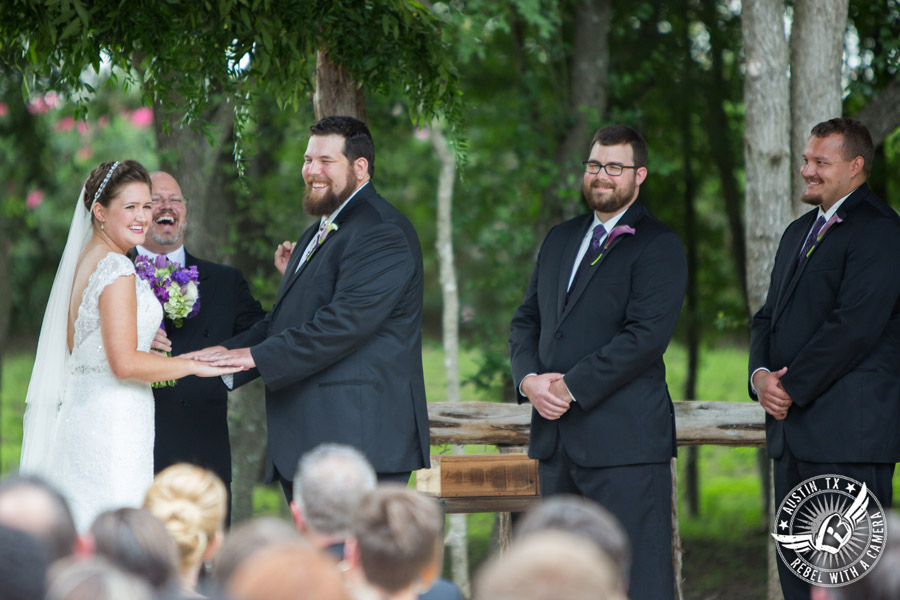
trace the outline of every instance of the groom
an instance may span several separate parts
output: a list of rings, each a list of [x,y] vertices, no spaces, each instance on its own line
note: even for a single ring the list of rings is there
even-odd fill
[[[259,374],[266,384],[268,435],[266,481],[279,480],[289,502],[292,498],[292,478],[300,455],[326,441],[355,446],[370,460],[380,479],[407,483],[411,471],[428,465],[429,434],[421,354],[423,271],[421,249],[416,232],[406,217],[379,195],[371,181],[374,171],[374,144],[366,124],[350,117],[326,117],[312,126],[302,172],[306,188],[302,203],[306,212],[321,219],[301,235],[291,256],[272,311],[251,329],[197,355],[216,364],[240,365],[256,371],[236,375],[233,382],[238,386]]]
[[[197,350],[242,332],[261,319],[265,313],[252,295],[240,271],[236,268],[199,259],[186,251],[183,244],[188,218],[187,203],[177,181],[167,172],[155,172],[150,174],[152,185],[152,213],[150,227],[143,246],[136,247],[138,254],[153,257],[163,255],[185,266],[198,266],[201,311],[194,317],[183,321],[180,329],[167,320],[165,326],[173,355]],[[155,404],[155,423],[154,468],[156,472],[178,462],[190,462],[213,471],[230,487],[231,477],[231,456],[227,418],[227,389],[221,378],[200,378],[191,376],[179,380],[176,386],[153,389]]]

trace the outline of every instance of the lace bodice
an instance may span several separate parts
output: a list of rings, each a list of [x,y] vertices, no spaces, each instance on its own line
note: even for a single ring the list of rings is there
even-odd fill
[[[156,299],[148,283],[137,276],[133,263],[125,255],[110,253],[99,262],[84,291],[75,324],[73,349],[70,361],[82,372],[108,370],[108,364],[100,328],[99,298],[106,286],[123,276],[134,276],[137,299],[137,322],[138,350],[148,351],[163,317],[161,305]]]

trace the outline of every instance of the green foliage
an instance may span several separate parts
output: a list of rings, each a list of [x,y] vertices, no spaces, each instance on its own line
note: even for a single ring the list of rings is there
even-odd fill
[[[83,117],[97,87],[83,76],[88,67],[99,73],[106,63],[120,68],[126,85],[142,89],[147,105],[153,98],[169,109],[184,111],[187,122],[201,122],[216,93],[224,93],[238,106],[254,103],[260,97],[272,97],[280,109],[296,109],[313,93],[310,65],[321,48],[372,94],[400,90],[406,99],[411,117],[429,122],[434,115],[445,115],[455,129],[460,119],[457,76],[441,34],[445,25],[421,3],[410,0],[383,0],[312,2],[301,0],[135,1],[131,2],[105,1],[11,0],[0,5],[0,44],[5,62],[28,75],[30,85],[65,91],[77,102],[77,116]]]

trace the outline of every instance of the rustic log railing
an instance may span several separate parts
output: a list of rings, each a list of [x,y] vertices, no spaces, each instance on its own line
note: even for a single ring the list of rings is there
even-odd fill
[[[429,412],[431,440],[432,445],[451,444],[477,444],[527,446],[528,442],[531,406],[527,404],[519,405],[508,403],[470,402],[434,402],[428,404]],[[765,443],[764,412],[757,403],[742,403],[711,401],[679,401],[674,403],[676,419],[676,435],[678,445],[719,445],[739,447],[763,447]]]

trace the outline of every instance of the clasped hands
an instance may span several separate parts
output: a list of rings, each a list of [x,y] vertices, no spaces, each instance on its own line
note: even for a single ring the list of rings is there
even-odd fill
[[[562,373],[544,373],[539,375],[531,375],[524,378],[521,384],[521,390],[541,416],[549,420],[554,420],[558,419],[569,410],[572,398],[564,382]]]
[[[787,371],[787,366],[777,371],[771,372],[761,370],[754,373],[752,382],[757,394],[758,401],[765,411],[777,420],[785,419],[793,400],[783,387],[781,380]]]
[[[248,348],[229,350],[222,346],[213,346],[180,355],[180,358],[202,361],[213,367],[238,367],[242,370],[255,368],[255,362]],[[157,332],[150,349],[164,353],[171,352],[172,347],[164,329],[160,328]]]

